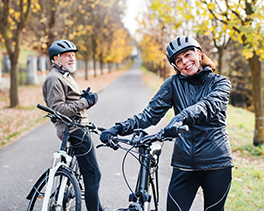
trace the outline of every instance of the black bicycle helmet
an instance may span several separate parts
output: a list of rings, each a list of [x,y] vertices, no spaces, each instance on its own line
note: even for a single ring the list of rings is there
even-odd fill
[[[184,51],[192,49],[197,48],[202,51],[202,49],[200,45],[194,38],[186,36],[180,36],[171,41],[167,47],[166,55],[169,62],[172,66],[176,67],[174,59],[180,53]]]
[[[67,52],[77,52],[78,50],[74,44],[70,41],[66,40],[57,40],[59,41],[54,41],[49,48],[49,50],[48,51],[50,60],[52,60],[54,56]]]

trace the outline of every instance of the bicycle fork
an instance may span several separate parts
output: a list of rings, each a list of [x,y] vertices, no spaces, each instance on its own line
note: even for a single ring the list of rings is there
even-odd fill
[[[131,198],[131,201],[136,201],[135,197],[138,198],[143,207],[143,210],[145,211],[149,211],[150,209],[151,196],[148,192],[149,188],[149,176],[150,156],[150,148],[148,147],[146,148],[142,148],[138,150],[142,153],[143,151],[143,156],[140,156],[140,158],[141,166],[139,175],[136,188],[135,196]]]
[[[132,201],[136,202],[138,197],[138,199],[142,205],[144,211],[150,211],[151,207],[150,206],[152,198],[152,197],[149,192],[150,187],[151,185],[155,209],[155,211],[159,210],[158,209],[159,198],[158,189],[158,169],[157,165],[159,158],[160,153],[161,155],[161,146],[159,145],[154,149],[150,149],[149,147],[145,148],[143,147],[139,149],[142,155],[139,160],[140,160],[141,166],[140,171],[137,182],[135,195],[131,196],[130,201]],[[149,171],[153,168],[153,172]],[[132,206],[136,204],[132,203]],[[154,184],[155,180],[157,182]],[[139,207],[138,210],[140,210]]]
[[[43,203],[42,207],[42,211],[48,211],[48,207],[49,199],[51,194],[51,190],[53,185],[55,175],[58,169],[63,166],[68,167],[72,159],[72,157],[68,155],[67,154],[65,151],[59,151],[55,152],[53,156],[54,158],[52,168],[50,168],[49,173],[49,175],[47,185],[47,189],[46,189]],[[65,177],[63,177],[61,183],[60,181],[60,186],[59,190],[58,199],[56,203],[56,206],[59,208],[63,207],[62,206],[64,194],[64,192],[67,182],[67,178]],[[63,157],[66,161],[66,164],[62,162],[56,162]]]

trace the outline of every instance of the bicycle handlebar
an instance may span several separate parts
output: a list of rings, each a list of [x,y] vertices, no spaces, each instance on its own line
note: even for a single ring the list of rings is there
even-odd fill
[[[112,148],[115,150],[116,150],[121,146],[117,143],[122,143],[136,147],[139,147],[145,145],[152,145],[150,144],[157,141],[162,142],[168,140],[170,141],[173,140],[173,137],[165,137],[164,135],[164,131],[163,129],[158,132],[158,133],[151,135],[147,135],[147,134],[144,130],[140,129],[135,129],[132,137],[131,140],[128,139],[111,136],[109,138],[107,143],[98,145],[97,148],[99,148],[105,146]],[[178,128],[178,132],[179,134],[185,132],[189,130],[189,129],[188,125],[183,125]],[[135,136],[138,135],[137,137]]]
[[[91,122],[87,124],[83,123],[78,123],[77,120],[69,118],[69,117],[62,114],[48,107],[44,106],[40,104],[37,104],[37,108],[38,108],[49,113],[49,114],[45,116],[50,117],[52,122],[56,122],[57,121],[62,122],[69,126],[76,127],[87,127],[93,132],[99,134],[99,132],[103,131],[106,129],[102,127],[98,127],[93,123],[91,123]],[[81,119],[81,116],[77,116],[77,118]]]
[[[53,114],[54,114],[55,111],[47,107],[40,104],[37,104],[37,108],[38,108],[45,111],[50,113]]]

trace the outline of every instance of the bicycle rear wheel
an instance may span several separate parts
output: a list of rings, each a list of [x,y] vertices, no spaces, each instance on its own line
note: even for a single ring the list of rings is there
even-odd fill
[[[49,197],[48,208],[49,211],[55,210],[70,211],[81,211],[81,195],[79,186],[77,181],[73,174],[68,171],[68,170],[61,168],[56,172],[52,188],[51,193]],[[46,175],[38,184],[35,190],[29,203],[29,205],[27,210],[30,211],[39,211],[42,209],[42,205],[44,200],[45,193],[49,175]],[[61,180],[66,177],[67,178],[67,182],[66,187],[64,193],[63,203],[62,207],[58,207],[57,203],[57,199],[61,181]]]

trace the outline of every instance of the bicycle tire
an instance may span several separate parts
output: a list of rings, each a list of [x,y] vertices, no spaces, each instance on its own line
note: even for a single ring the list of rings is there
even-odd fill
[[[73,174],[67,170],[63,168],[59,168],[56,173],[55,176],[51,193],[49,201],[48,209],[51,210],[55,210],[56,206],[56,201],[57,191],[60,184],[60,180],[64,177],[67,177],[67,183],[65,191],[64,190],[63,206],[60,210],[75,211],[81,211],[81,195],[79,186],[77,181]],[[46,188],[47,183],[48,181],[49,175],[46,175],[38,184],[38,186],[36,187],[31,199],[29,203],[27,211],[39,211],[42,209],[42,205]]]

